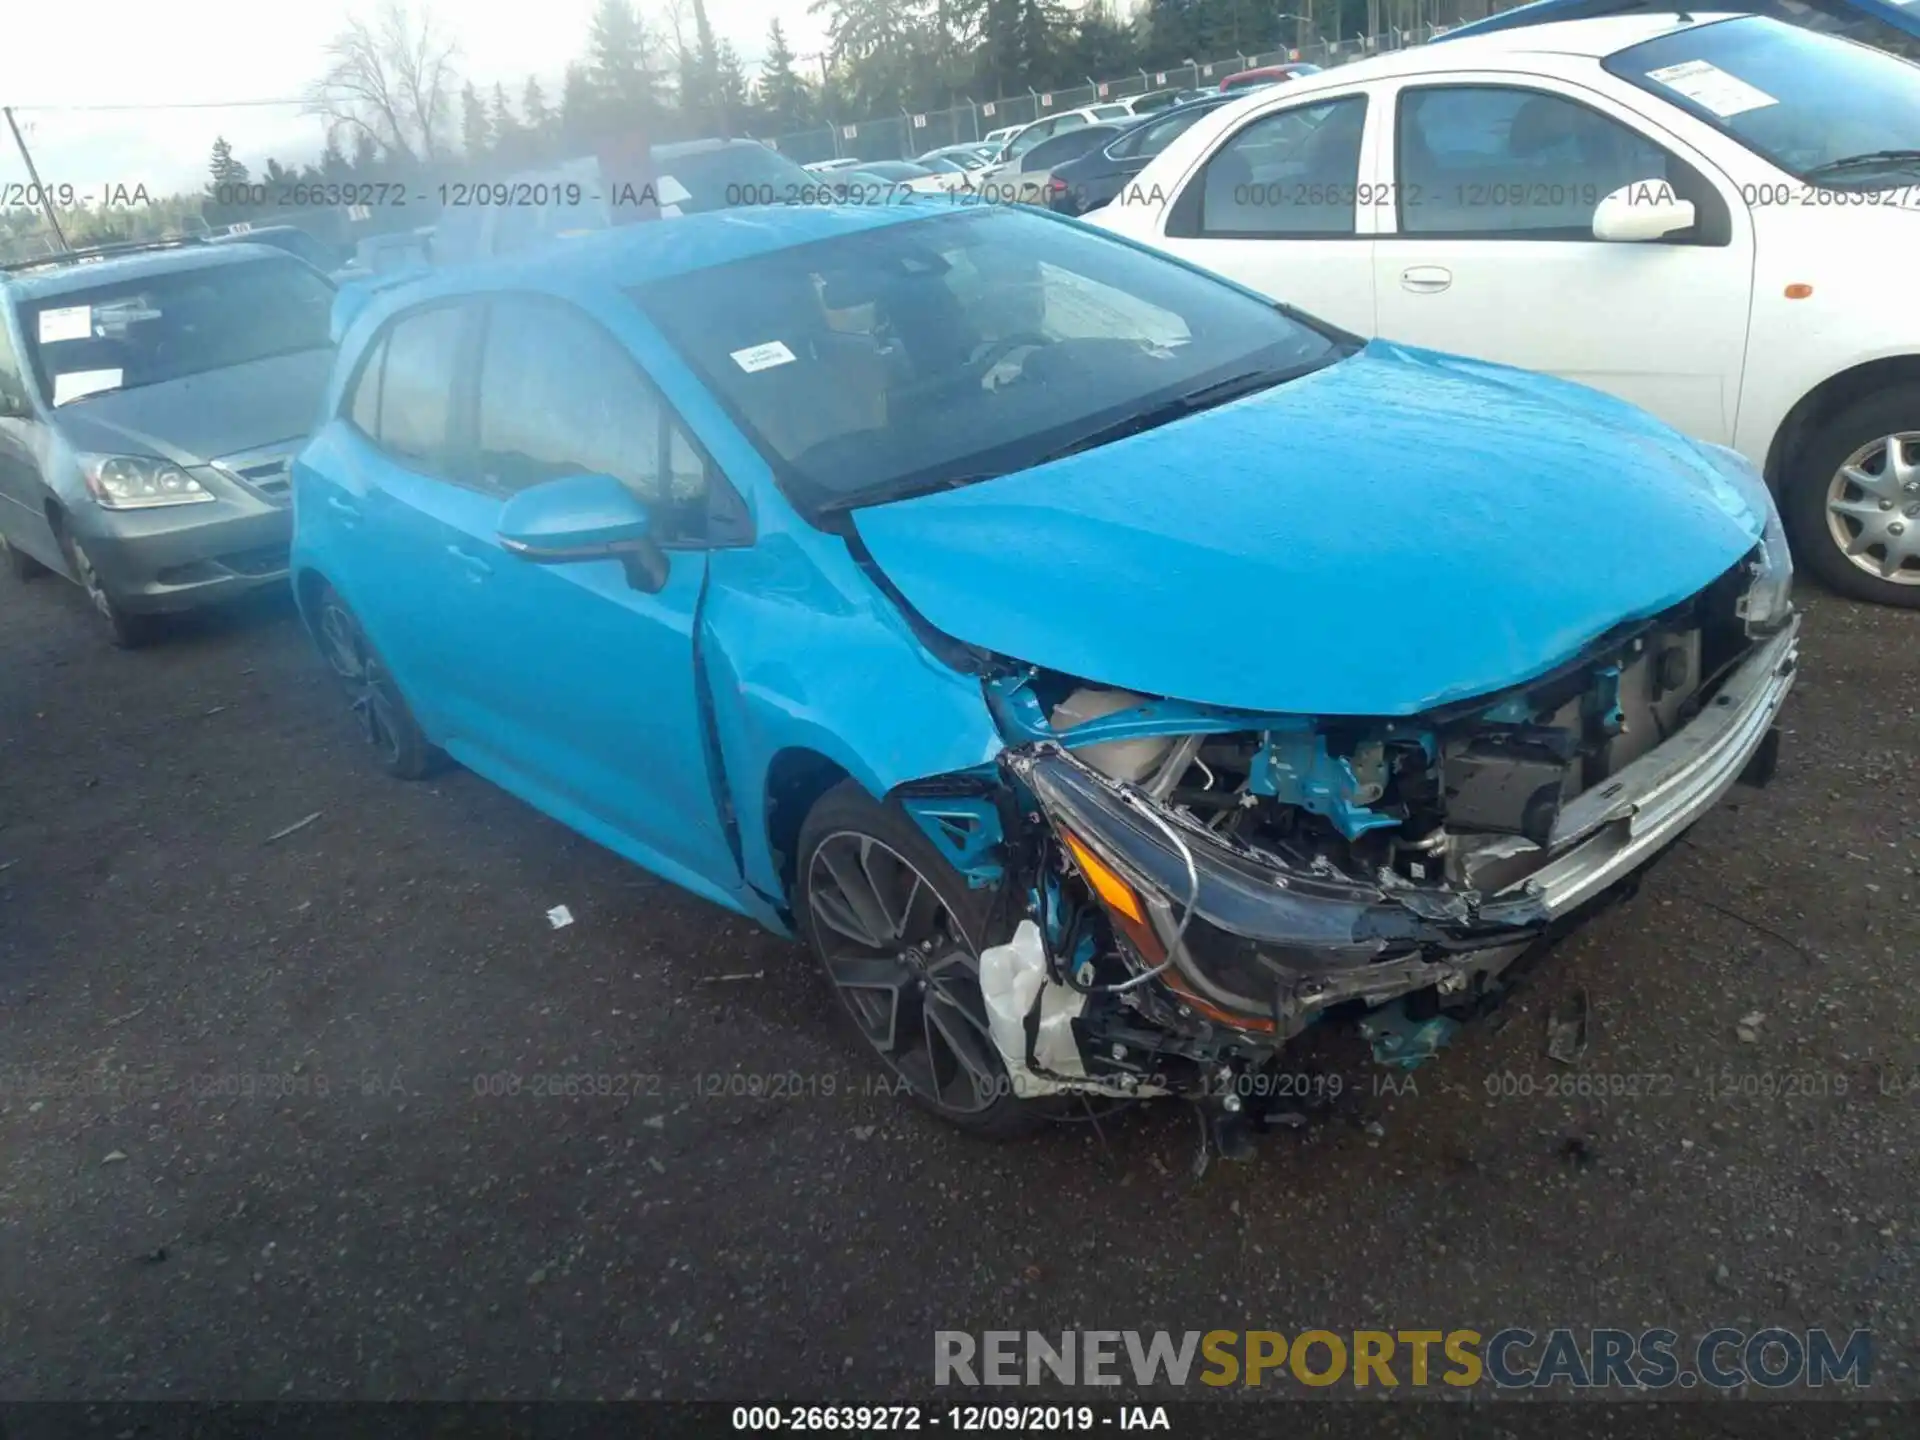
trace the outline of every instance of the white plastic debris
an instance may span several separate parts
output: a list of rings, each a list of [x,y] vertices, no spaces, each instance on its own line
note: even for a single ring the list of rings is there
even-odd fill
[[[1084,1008],[1085,996],[1066,986],[1048,981],[1040,933],[1033,920],[1022,921],[1010,943],[987,948],[981,955],[980,983],[988,1011],[990,1032],[1007,1068],[1015,1094],[1022,1097],[1105,1088],[1093,1083],[1073,1086],[1051,1076],[1085,1079],[1085,1071],[1070,1023]],[[1035,1064],[1048,1074],[1038,1073],[1027,1064],[1027,1019],[1038,1002],[1038,1029],[1033,1048]]]
[[[575,920],[566,904],[560,904],[549,909],[546,913],[550,926],[556,930],[571,925]]]

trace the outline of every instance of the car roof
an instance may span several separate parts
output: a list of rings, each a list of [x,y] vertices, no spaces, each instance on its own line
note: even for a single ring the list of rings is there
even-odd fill
[[[597,230],[512,255],[464,264],[410,278],[381,296],[403,300],[417,294],[459,293],[522,283],[533,289],[580,284],[622,289],[824,240],[955,212],[951,198],[910,196],[884,206],[769,206],[732,208],[677,217],[670,222],[644,221]]]
[[[1282,89],[1267,87],[1247,90],[1237,97],[1240,103],[1258,107],[1284,95],[1285,100],[1375,79],[1467,69],[1482,61],[1510,61],[1530,55],[1568,56],[1598,60],[1656,37],[1741,18],[1755,18],[1748,12],[1689,12],[1668,10],[1565,21],[1445,38],[1445,44],[1418,45],[1298,76]]]
[[[163,250],[139,251],[53,265],[46,269],[0,276],[0,282],[8,292],[24,300],[37,300],[141,277],[237,264],[266,258],[297,263],[286,252],[269,245],[235,241],[218,245],[198,244]]]

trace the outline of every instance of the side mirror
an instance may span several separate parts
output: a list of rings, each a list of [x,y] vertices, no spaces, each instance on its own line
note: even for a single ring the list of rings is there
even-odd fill
[[[617,479],[606,475],[566,476],[533,486],[512,497],[502,509],[497,530],[499,542],[507,551],[533,563],[556,564],[617,558],[626,564],[630,581],[640,588],[656,592],[665,582],[668,559],[652,536],[650,508]]]
[[[1659,240],[1672,233],[1692,227],[1697,222],[1693,202],[1678,198],[1669,181],[1659,178],[1650,178],[1621,187],[1604,197],[1596,209],[1592,224],[1594,238],[1601,241],[1642,242]]]

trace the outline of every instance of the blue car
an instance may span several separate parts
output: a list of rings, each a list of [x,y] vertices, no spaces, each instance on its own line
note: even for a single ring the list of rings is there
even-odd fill
[[[1355,1017],[1383,1059],[1411,1064],[1498,991],[1514,960],[1665,848],[1740,778],[1765,779],[1797,653],[1788,556],[1766,487],[1747,463],[1597,393],[1530,373],[1359,338],[1129,242],[1036,210],[939,203],[733,211],[620,228],[529,258],[446,269],[373,294],[346,326],[320,423],[294,465],[296,596],[383,767],[416,778],[448,756],[648,870],[808,945],[865,1042],[925,1106],[976,1132],[1007,1135],[1089,1097],[1194,1096],[1231,1132],[1293,1038],[1318,1021]]]

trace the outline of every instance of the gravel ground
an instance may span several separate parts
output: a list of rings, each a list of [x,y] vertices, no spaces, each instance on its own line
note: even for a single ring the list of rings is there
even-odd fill
[[[1548,955],[1514,1000],[1392,1091],[1336,1053],[1348,1091],[1331,1119],[1195,1178],[1192,1112],[1152,1107],[1001,1148],[963,1139],[885,1092],[802,951],[667,888],[462,771],[407,786],[374,771],[284,602],[192,620],[150,652],[109,651],[71,586],[0,581],[0,1395],[9,1398],[894,1397],[928,1391],[935,1329],[1672,1326],[1871,1327],[1879,1396],[1915,1397],[1920,1319],[1916,894],[1920,892],[1920,617],[1814,596],[1780,773],[1767,791],[1738,790],[1617,905]],[[1592,1000],[1591,1044],[1574,1070],[1544,1057],[1547,1015],[1579,989]],[[534,1093],[552,1075],[588,1077],[582,1095]],[[778,1097],[728,1092],[787,1075]]]

